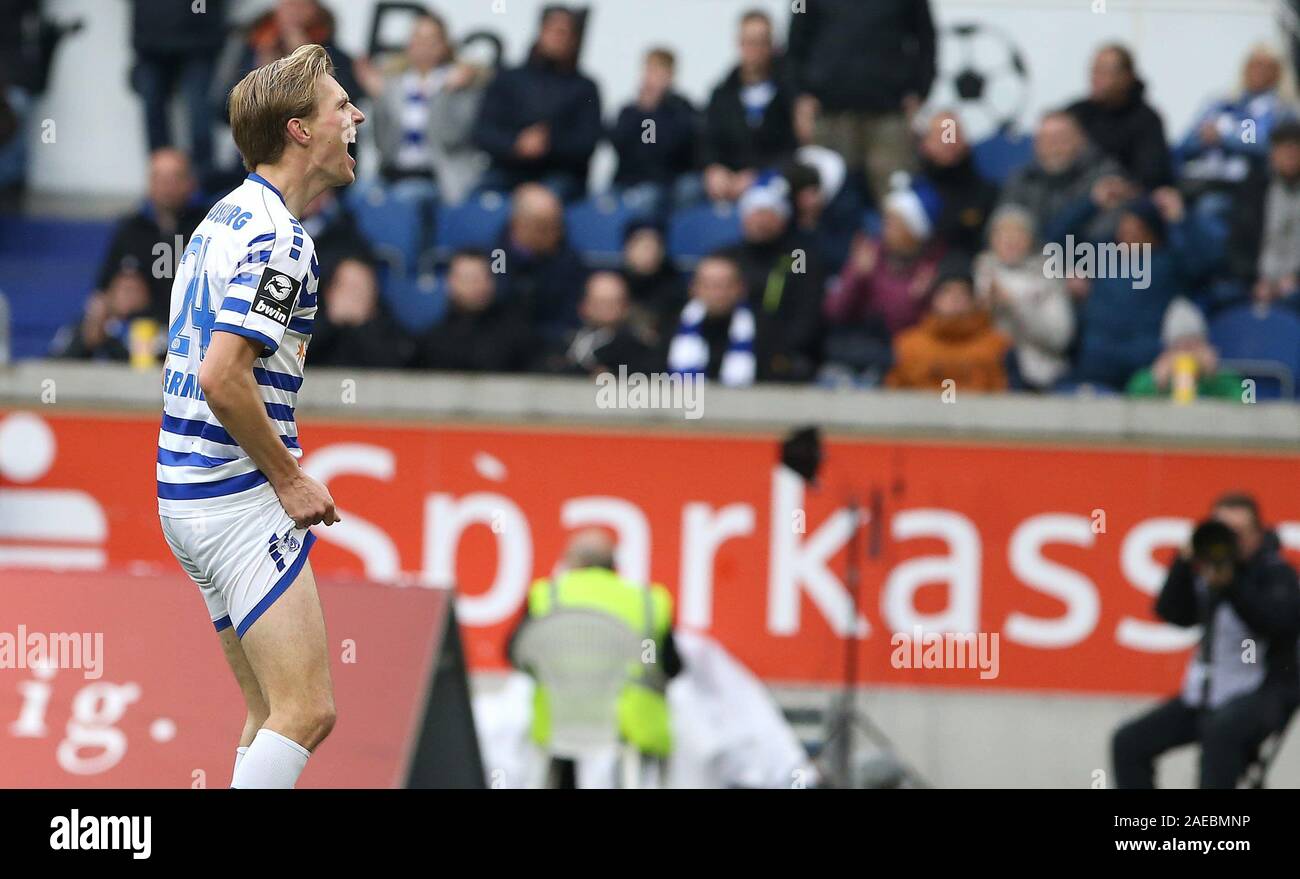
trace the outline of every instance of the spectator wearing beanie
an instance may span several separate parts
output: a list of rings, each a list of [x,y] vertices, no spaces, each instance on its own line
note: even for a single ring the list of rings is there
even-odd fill
[[[785,166],[783,174],[789,186],[793,212],[792,225],[798,232],[811,239],[823,264],[828,267],[841,267],[846,261],[853,238],[860,225],[866,205],[857,187],[847,184],[847,166],[839,154],[825,147],[810,145],[800,148],[792,161]]]
[[[1133,397],[1166,397],[1173,394],[1177,385],[1176,374],[1180,357],[1194,369],[1195,396],[1241,401],[1243,380],[1240,374],[1220,369],[1217,351],[1208,342],[1206,321],[1199,309],[1187,299],[1180,297],[1171,302],[1164,316],[1161,334],[1164,350],[1152,366],[1136,373],[1128,383],[1126,393]]]
[[[924,312],[924,300],[944,251],[943,244],[933,238],[940,207],[939,199],[933,189],[923,185],[912,186],[904,175],[895,179],[895,188],[885,200],[882,235],[877,240],[861,235],[854,242],[849,261],[829,291],[824,304],[825,315],[833,324],[857,326],[871,320],[878,320],[890,337],[914,324]]]
[[[740,266],[747,288],[747,304],[757,321],[755,353],[760,381],[805,381],[812,378],[821,358],[822,316],[825,276],[813,240],[791,228],[791,208],[786,180],[779,175],[765,174],[739,200],[743,237],[742,243],[725,251]]]

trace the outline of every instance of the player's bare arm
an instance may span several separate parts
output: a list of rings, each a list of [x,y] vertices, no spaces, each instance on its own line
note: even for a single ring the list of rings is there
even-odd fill
[[[248,454],[270,482],[286,512],[301,529],[320,523],[328,526],[339,520],[332,497],[325,486],[305,473],[283,443],[272,421],[267,417],[252,371],[254,361],[260,356],[260,342],[230,333],[215,332],[199,372],[199,382],[209,406],[224,427]]]

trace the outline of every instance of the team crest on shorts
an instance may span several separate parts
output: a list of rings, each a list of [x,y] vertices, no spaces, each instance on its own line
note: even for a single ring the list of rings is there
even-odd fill
[[[273,533],[268,539],[268,551],[278,570],[282,571],[286,568],[284,555],[291,555],[297,552],[301,546],[299,539],[293,535],[292,527],[282,535]]]

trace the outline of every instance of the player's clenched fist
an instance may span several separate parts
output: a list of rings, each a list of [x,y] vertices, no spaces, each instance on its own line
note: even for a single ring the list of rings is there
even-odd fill
[[[304,473],[300,472],[284,484],[276,487],[276,492],[285,511],[298,528],[307,528],[320,522],[328,526],[340,521],[332,496],[324,484]]]

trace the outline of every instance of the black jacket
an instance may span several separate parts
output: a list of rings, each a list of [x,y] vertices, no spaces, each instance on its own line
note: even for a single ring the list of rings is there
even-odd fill
[[[656,109],[647,113],[634,103],[625,106],[607,135],[618,156],[618,168],[614,181],[618,185],[629,186],[647,182],[670,185],[676,177],[692,170],[695,160],[699,130],[699,116],[694,107],[683,97],[670,92]],[[648,143],[644,141],[647,119],[654,123],[654,140]]]
[[[1236,190],[1234,195],[1226,253],[1229,271],[1233,276],[1250,285],[1257,279],[1259,256],[1264,243],[1267,198],[1268,192],[1274,180],[1269,168],[1263,163],[1258,163]]]
[[[627,372],[647,374],[662,371],[663,363],[659,354],[628,326],[624,325],[612,330],[600,330],[584,327],[570,336],[563,345],[552,349],[538,366],[543,371],[588,377],[594,373],[607,371],[617,373],[621,365]]]
[[[187,207],[180,212],[175,228],[161,229],[156,213],[147,204],[142,210],[123,219],[118,223],[107,252],[101,264],[96,283],[100,290],[106,289],[113,276],[123,268],[136,269],[144,274],[150,289],[150,315],[165,324],[169,318],[170,296],[174,272],[190,236],[206,215],[207,209],[198,205]],[[154,271],[155,265],[161,258],[166,271]],[[165,244],[167,249],[156,255],[155,248],[160,244]]]
[[[308,355],[312,365],[385,369],[395,369],[407,366],[414,352],[413,343],[402,328],[382,308],[371,321],[355,326],[336,326],[329,322],[326,308],[322,307],[317,313]]]
[[[821,359],[822,305],[825,289],[825,273],[813,241],[798,233],[788,232],[776,241],[764,243],[745,242],[725,251],[740,265],[747,287],[747,303],[754,315],[756,324],[755,353],[758,381],[806,381],[812,378]],[[797,271],[793,254],[802,250],[805,260],[802,271]]]
[[[216,56],[226,39],[226,0],[206,0],[204,13],[194,13],[191,2],[172,0],[132,0],[132,46],[137,53],[160,55],[201,55]]]
[[[505,252],[507,272],[502,275],[503,283],[499,296],[521,309],[533,328],[551,343],[557,342],[568,331],[579,326],[578,306],[587,278],[587,271],[577,253],[566,243],[562,242],[556,252],[543,256],[525,252],[512,245],[507,227],[497,245]]]
[[[474,143],[489,155],[495,167],[527,179],[536,180],[556,172],[572,174],[585,184],[590,157],[603,133],[599,91],[594,81],[579,72],[566,69],[536,56],[523,66],[501,72],[493,79],[483,99],[473,135]],[[550,152],[539,159],[525,161],[514,154],[515,141],[524,129],[539,122],[548,123],[550,131]]]
[[[720,164],[732,170],[760,169],[780,166],[797,149],[798,144],[793,125],[794,91],[778,66],[773,75],[776,92],[756,126],[751,126],[741,99],[742,88],[739,68],[734,68],[724,81],[713,90],[705,115],[704,132],[700,149],[700,165]]]
[[[622,273],[630,292],[633,310],[639,313],[643,322],[661,339],[670,338],[677,329],[681,311],[687,301],[686,282],[666,258],[658,271],[648,275],[641,275],[624,268]]]
[[[432,327],[420,341],[415,365],[423,368],[475,372],[510,372],[525,369],[532,350],[529,328],[520,310],[514,305],[497,301],[484,310],[476,312],[462,311],[453,304],[441,321]]]
[[[1072,104],[1068,109],[1078,120],[1091,141],[1103,153],[1115,159],[1127,174],[1148,190],[1171,183],[1173,179],[1171,158],[1161,117],[1144,99],[1145,85],[1139,81],[1125,102],[1117,107],[1105,107],[1087,98]]]
[[[790,60],[792,76],[799,90],[816,96],[826,111],[900,112],[903,98],[912,93],[925,100],[936,74],[936,38],[929,0],[807,0],[806,11],[791,16],[787,55]]]
[[[1278,538],[1269,532],[1262,547],[1242,565],[1235,579],[1216,599],[1228,601],[1241,621],[1267,643],[1262,660],[1266,666],[1265,683],[1286,686],[1293,693],[1300,694],[1300,678],[1297,671],[1297,639],[1300,634],[1300,585],[1296,573],[1281,555]],[[1155,605],[1156,614],[1169,623],[1185,627],[1205,625],[1203,640],[1212,640],[1215,598],[1206,597],[1196,589],[1194,572],[1190,563],[1180,557],[1171,567]],[[1222,660],[1240,662],[1236,655]]]
[[[953,167],[939,167],[927,161],[922,161],[921,174],[934,188],[943,202],[934,234],[948,247],[950,252],[957,252],[972,260],[983,248],[986,222],[996,206],[999,189],[980,175],[976,168],[972,157],[968,154],[963,161]]]

